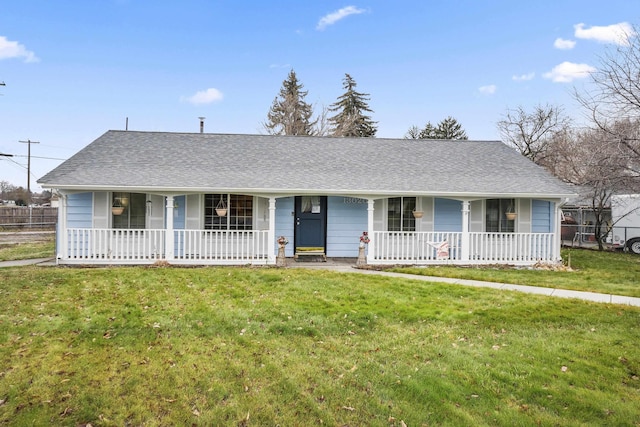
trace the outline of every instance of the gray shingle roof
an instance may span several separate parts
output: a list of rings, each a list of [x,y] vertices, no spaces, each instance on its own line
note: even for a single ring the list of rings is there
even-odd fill
[[[360,194],[485,195],[537,195],[541,197],[564,197],[574,193],[571,189],[544,170],[499,141],[463,141],[281,136],[119,131],[108,131],[75,155],[37,181],[45,187],[64,189],[119,189],[132,188],[149,191],[219,191],[283,194],[305,193],[330,194]]]

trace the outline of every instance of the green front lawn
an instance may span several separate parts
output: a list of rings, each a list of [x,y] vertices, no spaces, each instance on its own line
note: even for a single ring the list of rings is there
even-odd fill
[[[14,243],[8,244],[0,243],[0,261],[4,261],[28,259],[43,258],[54,257],[55,253],[55,234],[51,234],[38,241],[19,243]]]
[[[383,277],[296,269],[248,268],[56,268],[28,267],[0,269],[0,424],[27,425],[334,425],[418,426],[423,425],[581,425],[637,425],[640,421],[640,309],[636,308]]]
[[[558,270],[536,269],[490,266],[486,267],[449,267],[445,266],[427,267],[396,267],[389,270],[411,274],[467,279],[576,290],[640,297],[640,256],[621,252],[601,252],[583,249],[562,249],[562,256],[566,267]],[[0,245],[0,261],[21,259],[54,257],[54,238],[52,234],[46,241],[5,246]]]
[[[563,249],[561,254],[566,268],[552,270],[541,268],[535,269],[492,266],[486,267],[448,267],[444,266],[430,267],[402,267],[390,269],[397,272],[422,275],[476,280],[575,290],[640,297],[640,256],[628,253],[604,251],[602,252],[584,249]]]

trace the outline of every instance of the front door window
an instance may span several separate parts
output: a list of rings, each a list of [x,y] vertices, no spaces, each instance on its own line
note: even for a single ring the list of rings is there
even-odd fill
[[[320,214],[321,212],[321,205],[319,196],[303,196],[301,199],[301,212],[305,213],[309,213]]]

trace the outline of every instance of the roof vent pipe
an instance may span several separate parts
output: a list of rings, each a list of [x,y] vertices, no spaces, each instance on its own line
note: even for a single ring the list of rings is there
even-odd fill
[[[204,123],[205,117],[199,117],[200,123],[200,133],[204,133]]]

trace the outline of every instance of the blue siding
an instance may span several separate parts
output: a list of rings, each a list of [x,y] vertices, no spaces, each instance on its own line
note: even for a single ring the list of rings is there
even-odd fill
[[[462,232],[462,201],[440,198],[435,198],[434,203],[434,231],[439,232]]]
[[[327,218],[327,256],[334,257],[358,257],[359,238],[363,231],[367,231],[368,219],[368,215],[367,210],[368,204],[366,199],[359,199],[347,197],[328,197]]]
[[[550,201],[534,200],[532,202],[532,218],[531,229],[533,233],[548,233],[553,231],[553,205]]]
[[[183,195],[174,197],[174,205],[177,204],[177,208],[174,208],[174,229],[185,229],[185,225],[186,217],[185,213],[186,211],[186,196]]]
[[[186,196],[182,195],[180,196],[174,196],[173,226],[174,230],[185,230],[186,216]],[[184,241],[180,241],[180,243],[175,245],[174,250],[174,256],[178,256],[182,253],[184,253]],[[179,242],[179,231],[174,231],[174,241]],[[166,226],[166,216],[165,218],[165,228]]]
[[[279,236],[285,236],[290,242],[286,247],[285,252],[286,256],[293,256],[294,228],[294,217],[292,213],[294,212],[294,197],[287,197],[285,198],[280,198],[276,199],[275,230],[275,235],[276,241]],[[277,242],[276,244],[276,253],[277,251]]]
[[[93,206],[93,193],[89,192],[85,193],[78,193],[67,196],[67,226],[70,228],[91,228],[93,224],[92,218],[93,218],[92,212]]]
[[[88,192],[86,193],[80,193],[72,194],[67,196],[67,226],[70,228],[93,228],[93,193]],[[79,242],[84,249],[80,250],[84,256],[88,256],[88,242],[85,238],[85,242]],[[58,249],[62,247],[60,239],[65,238],[58,233],[57,232],[56,244]],[[70,242],[70,237],[67,242],[67,248]],[[68,253],[67,255],[77,255]]]

